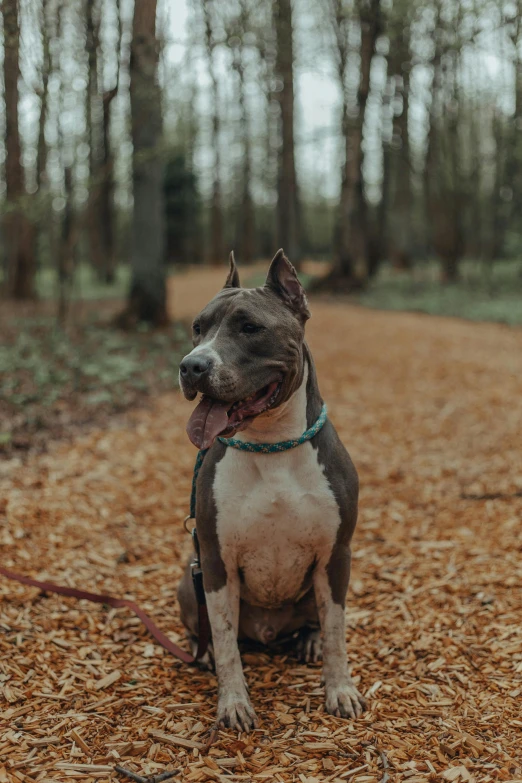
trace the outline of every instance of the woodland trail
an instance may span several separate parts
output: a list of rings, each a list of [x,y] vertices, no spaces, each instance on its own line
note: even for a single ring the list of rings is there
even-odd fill
[[[250,737],[223,730],[209,751],[203,748],[216,712],[216,678],[175,661],[154,644],[132,614],[41,593],[0,579],[0,782],[110,778],[109,768],[118,762],[143,774],[176,767],[184,771],[176,780],[381,781],[386,770],[391,781],[466,780],[522,780],[522,330],[425,316],[373,311],[318,299],[312,302],[308,336],[328,410],[359,471],[361,486],[359,522],[355,538],[347,640],[354,675],[371,708],[358,722],[346,722],[324,714],[319,666],[302,666],[291,655],[251,649],[242,655],[251,696],[262,724]],[[0,462],[0,548],[3,566],[85,589],[132,597],[176,640],[183,639],[174,592],[191,545],[181,523],[187,511],[195,452],[184,432],[191,405],[174,392],[103,430],[93,430],[70,442],[51,442],[48,453]],[[171,304],[176,317],[191,317],[221,285],[224,272],[190,272],[172,281]],[[171,736],[166,740],[150,733],[156,730]]]

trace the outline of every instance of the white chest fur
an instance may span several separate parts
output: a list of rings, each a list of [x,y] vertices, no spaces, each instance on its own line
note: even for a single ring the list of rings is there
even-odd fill
[[[213,489],[217,511],[217,532],[223,561],[230,572],[241,569],[243,577],[241,592],[243,598],[253,604],[270,607],[296,600],[300,595],[306,573],[313,562],[329,559],[340,522],[338,507],[315,450],[309,442],[285,452],[270,454],[252,454],[229,448],[217,466]],[[298,436],[306,429],[306,373],[302,385],[273,422],[257,420],[255,432],[250,427],[243,435],[244,439],[272,442]]]

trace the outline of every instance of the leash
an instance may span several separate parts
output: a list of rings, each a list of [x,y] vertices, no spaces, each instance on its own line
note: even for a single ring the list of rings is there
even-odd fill
[[[12,572],[0,565],[0,575],[10,580],[48,592],[105,605],[115,608],[127,608],[133,611],[143,623],[154,639],[171,654],[187,664],[193,664],[204,655],[208,648],[211,630],[206,603],[200,559],[200,548],[195,526],[192,533],[195,555],[190,565],[198,609],[198,644],[195,656],[187,652],[170,640],[135,602],[105,594],[94,593],[45,581],[38,580]],[[223,445],[251,453],[280,453],[294,448],[310,440],[322,429],[327,418],[327,405],[323,404],[320,414],[315,423],[298,438],[276,443],[251,443],[235,439],[218,438]],[[196,505],[196,484],[198,475],[208,449],[198,451],[194,471],[190,503],[190,513],[186,518],[184,524],[191,519],[195,519]]]
[[[50,592],[73,598],[87,600],[94,603],[107,605],[114,608],[129,608],[136,614],[156,641],[170,653],[186,663],[194,663],[195,657],[180,648],[165,635],[139,606],[131,600],[118,598],[110,595],[93,593],[45,581],[41,581],[12,572],[0,566],[0,574],[6,578],[28,586],[35,587],[45,592]],[[200,616],[200,623],[203,619],[203,630],[205,627],[205,618]],[[205,610],[206,621],[208,626],[208,616]]]

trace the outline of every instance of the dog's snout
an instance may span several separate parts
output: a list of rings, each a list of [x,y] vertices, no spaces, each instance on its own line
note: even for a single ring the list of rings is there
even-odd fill
[[[212,367],[212,361],[210,358],[203,355],[197,355],[191,356],[190,354],[184,358],[180,365],[180,372],[184,379],[196,381],[200,379],[209,373]]]

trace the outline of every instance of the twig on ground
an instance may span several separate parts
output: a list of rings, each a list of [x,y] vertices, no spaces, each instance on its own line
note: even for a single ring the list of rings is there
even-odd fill
[[[496,492],[487,493],[483,494],[465,493],[460,494],[461,499],[481,501],[486,500],[507,500],[522,497],[522,490],[510,493]]]
[[[389,766],[387,758],[384,751],[379,749],[378,751],[382,761],[383,765],[384,773],[380,783],[387,783],[390,777],[388,772]]]
[[[175,769],[177,770],[172,770],[163,772],[158,775],[146,778],[145,779],[146,783],[160,783],[171,778],[175,775],[180,773],[180,769]]]
[[[173,777],[181,771],[178,769],[165,771],[157,775],[144,777],[137,774],[132,771],[117,765],[114,768],[116,772],[129,778],[137,783],[160,783]]]
[[[214,725],[210,731],[208,740],[205,743],[204,748],[204,752],[207,752],[208,750],[216,740],[218,737],[218,726]]]
[[[130,770],[128,770],[118,765],[116,765],[114,769],[117,772],[133,780],[137,783],[144,783],[145,778],[137,774]]]

